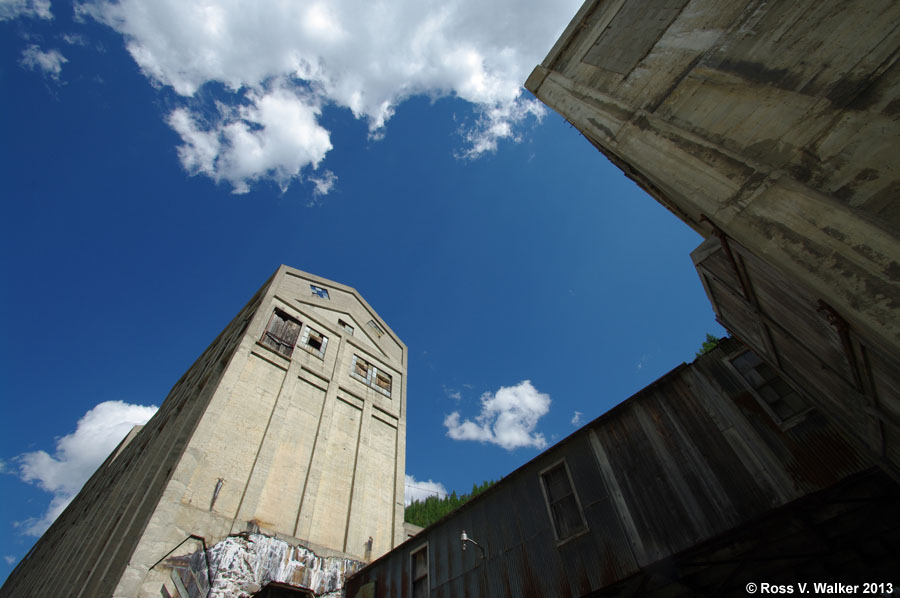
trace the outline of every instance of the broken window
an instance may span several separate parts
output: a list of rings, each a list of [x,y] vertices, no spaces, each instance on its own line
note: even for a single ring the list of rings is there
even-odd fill
[[[783,379],[774,368],[764,361],[754,351],[746,350],[735,356],[730,358],[730,362],[749,388],[756,399],[773,418],[778,424],[783,424],[804,414],[811,408],[808,402]]]
[[[390,398],[392,390],[392,376],[360,357],[356,355],[354,355],[351,367],[351,376],[376,390]]]
[[[307,326],[305,329],[300,345],[309,352],[323,359],[328,339],[317,331]]]
[[[427,544],[410,554],[410,562],[412,598],[427,598],[430,592],[429,581],[429,576],[428,547]]]
[[[585,521],[566,466],[564,461],[541,474],[544,493],[557,541],[565,540],[587,529]]]
[[[301,323],[296,319],[276,308],[261,339],[261,343],[287,357],[291,356],[295,344],[299,335],[301,328]]]
[[[371,328],[378,338],[382,337],[385,333],[383,329],[373,320],[368,321],[368,326]]]
[[[350,335],[352,336],[354,333],[354,328],[345,321],[339,318],[338,322],[339,326],[346,332]]]
[[[330,300],[329,294],[327,289],[310,284],[310,287],[312,295],[323,299]]]

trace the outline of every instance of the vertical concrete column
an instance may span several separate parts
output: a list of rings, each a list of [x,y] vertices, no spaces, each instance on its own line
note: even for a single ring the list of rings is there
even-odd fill
[[[366,476],[379,474],[370,467],[370,458],[364,449],[369,445],[369,439],[371,431],[373,406],[371,399],[367,396],[364,402],[360,432],[356,444],[356,454],[351,485],[351,498],[347,516],[343,547],[345,553],[361,556],[365,554],[365,546],[361,543],[355,541],[350,544],[354,537],[357,541],[361,535],[366,535],[361,531],[366,525],[366,520],[370,518],[370,514],[364,512],[363,507],[366,503],[364,494],[368,485],[359,481],[365,482]],[[354,533],[351,534],[351,521],[354,525]],[[371,514],[373,519],[376,514]],[[367,395],[372,391],[367,391]]]
[[[329,432],[331,428],[339,386],[338,380],[341,373],[340,368],[344,367],[347,342],[340,336],[331,378],[323,404],[312,455],[303,490],[293,535],[300,538],[309,538],[312,526],[312,520],[315,509],[315,503],[322,474],[327,465],[326,453],[323,449],[327,446]]]

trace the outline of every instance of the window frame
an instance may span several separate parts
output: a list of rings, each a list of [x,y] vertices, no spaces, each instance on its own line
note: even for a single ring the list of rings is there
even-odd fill
[[[393,384],[393,376],[384,369],[377,366],[374,362],[355,353],[351,361],[350,370],[351,377],[359,381],[388,398],[392,398]],[[360,362],[364,363],[368,366],[366,369],[366,377],[357,372],[357,367]],[[388,387],[386,388],[378,384],[378,376],[380,375],[387,378],[388,383]]]
[[[344,320],[339,318],[338,321],[338,326],[351,336],[354,336],[354,327]]]
[[[284,310],[278,307],[274,307],[269,319],[258,341],[261,345],[285,358],[290,359],[301,335],[303,329],[303,325],[301,321]],[[297,325],[297,336],[289,343],[287,337],[280,337],[269,331],[273,328],[273,322],[277,315],[285,322],[291,321]],[[283,352],[279,347],[287,347],[287,353]],[[275,346],[268,343],[273,342]]]
[[[324,300],[329,300],[330,302],[330,297],[328,289],[314,284],[310,283],[311,296],[314,296]]]
[[[410,598],[415,598],[415,583],[424,579],[425,581],[425,597],[430,596],[430,555],[429,542],[427,541],[410,550],[408,554],[409,558],[409,592]],[[425,571],[424,575],[417,578],[415,572],[415,556],[425,550]]]
[[[370,319],[367,324],[374,332],[379,339],[384,336],[386,332],[379,323],[374,320],[375,319]]]
[[[328,337],[308,325],[303,327],[303,332],[298,343],[298,345],[309,353],[323,360],[325,354],[328,341]],[[309,340],[311,333],[317,335],[321,340],[321,345],[319,349],[309,344]]]
[[[557,547],[585,534],[590,531],[588,524],[585,517],[581,501],[572,478],[566,459],[561,458],[538,472],[538,482],[540,486]],[[557,528],[556,518],[554,514],[553,506],[570,496],[574,496],[576,508],[581,522],[581,527],[574,530],[567,536],[561,537],[560,532]],[[561,467],[565,473],[571,493],[551,503],[545,476]]]
[[[744,346],[729,354],[722,359],[726,365],[765,412],[783,431],[791,428],[805,420],[814,407],[808,397],[779,370],[767,362],[760,354],[749,347]],[[748,352],[753,354],[773,371],[781,381],[788,385],[799,398],[806,404],[805,408],[798,411],[787,417],[783,417],[776,413],[770,404],[743,374],[733,362]],[[766,380],[766,385],[771,381]],[[780,395],[779,400],[784,399]]]

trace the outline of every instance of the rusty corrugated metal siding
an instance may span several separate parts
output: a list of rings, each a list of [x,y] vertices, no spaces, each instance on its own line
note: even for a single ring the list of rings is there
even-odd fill
[[[375,579],[379,597],[407,596],[409,554],[427,541],[429,548],[431,596],[438,598],[477,597],[583,596],[604,588],[635,583],[635,575],[723,535],[800,498],[832,486],[872,465],[826,419],[814,414],[786,431],[781,429],[758,404],[723,359],[742,345],[730,338],[691,365],[678,368],[525,465],[482,494],[361,571],[348,582],[348,598],[353,598],[355,587]],[[567,463],[589,530],[563,542],[557,542],[542,491],[540,472],[562,460]],[[487,551],[484,561],[474,547],[462,552],[459,537],[463,529]]]

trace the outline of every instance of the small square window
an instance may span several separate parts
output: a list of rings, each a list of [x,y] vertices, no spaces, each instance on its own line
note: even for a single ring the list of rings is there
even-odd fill
[[[310,284],[311,294],[320,298],[328,300],[330,299],[329,294],[327,289]]]
[[[427,598],[430,592],[429,581],[429,570],[428,549],[427,544],[410,554],[411,588],[411,592],[412,598]]]
[[[579,502],[572,485],[565,463],[562,462],[541,474],[544,493],[557,541],[565,540],[587,529],[587,525],[582,514]]]
[[[371,328],[378,338],[382,337],[385,333],[383,329],[373,320],[368,321],[368,326]]]
[[[299,335],[301,328],[301,323],[296,319],[288,315],[279,309],[275,309],[273,314],[261,339],[261,343],[287,357],[291,356],[295,344]]]
[[[309,352],[323,359],[328,339],[317,331],[307,326],[301,339],[300,345]]]
[[[342,319],[339,319],[338,322],[339,326],[348,334],[352,336],[354,333],[354,327],[352,326]]]

